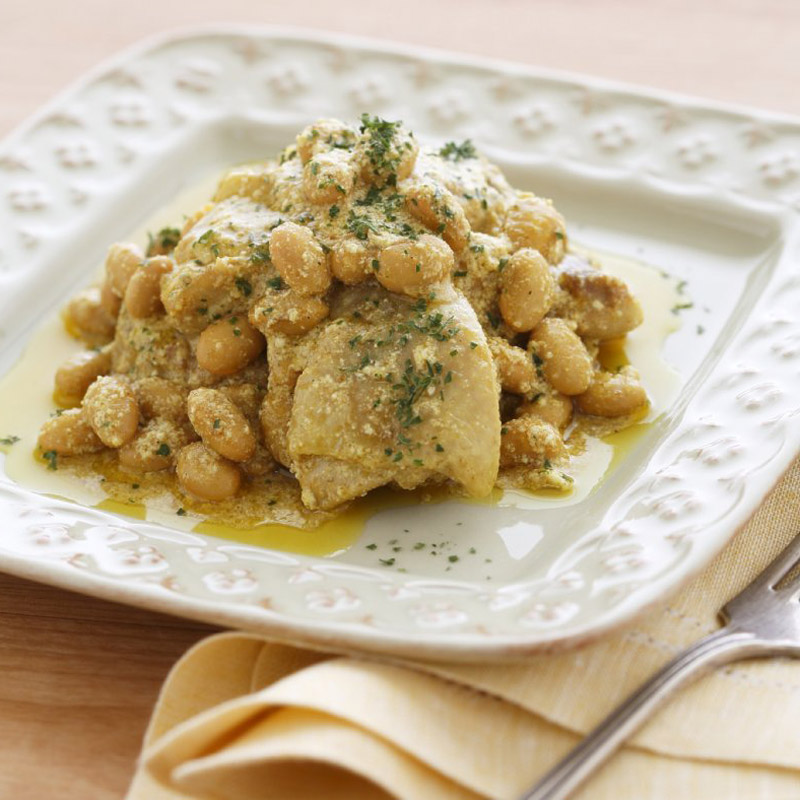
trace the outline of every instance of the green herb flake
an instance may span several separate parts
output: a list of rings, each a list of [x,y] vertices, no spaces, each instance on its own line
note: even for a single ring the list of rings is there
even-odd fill
[[[390,567],[394,565],[396,561],[395,557],[392,557],[384,559],[379,559],[379,563],[383,565],[383,566]]]
[[[7,435],[7,436],[0,438],[0,445],[11,446],[16,443],[20,441],[20,437],[13,435]]]
[[[366,135],[366,150],[368,158],[375,172],[386,176],[386,183],[390,185],[396,185],[396,170],[400,160],[400,155],[394,150],[395,136],[401,124],[400,120],[392,122],[364,113],[361,117],[360,133]]]
[[[54,450],[48,450],[43,453],[43,457],[48,463],[48,469],[54,471],[58,469],[57,458],[58,460],[58,453]]]
[[[249,297],[252,293],[252,286],[246,278],[242,277],[237,277],[235,280],[235,284],[238,289],[245,297]]]
[[[219,418],[215,418],[213,422],[213,429],[218,430],[221,426],[221,421]]]
[[[166,443],[162,442],[159,446],[156,451],[156,455],[167,457],[171,454],[171,450],[170,446]]]
[[[261,264],[270,263],[271,261],[270,247],[269,242],[264,242],[258,245],[250,245],[253,247],[253,251],[250,256],[250,262],[257,264]]]
[[[178,243],[181,237],[181,233],[180,229],[171,227],[165,227],[158,231],[155,235],[148,233],[148,238],[147,257],[151,256],[163,251],[171,252]]]
[[[179,507],[181,508],[178,508],[176,514],[179,516],[184,516],[188,513],[186,511],[183,507]]]
[[[334,219],[339,216],[340,210],[339,206],[334,204],[329,207],[328,214],[330,219]]]
[[[371,550],[373,551],[377,549],[377,545],[376,543],[373,543],[366,545],[366,549]]]
[[[365,216],[357,214],[352,209],[349,213],[346,224],[347,229],[358,239],[362,241],[366,240],[370,232],[377,233],[379,232],[372,221]]]
[[[441,158],[457,162],[463,160],[477,158],[477,152],[471,140],[467,139],[460,144],[456,144],[453,140],[448,142],[437,152]]]
[[[277,276],[267,281],[267,285],[271,288],[277,290],[281,290],[285,288],[285,285],[282,278],[279,276]]]

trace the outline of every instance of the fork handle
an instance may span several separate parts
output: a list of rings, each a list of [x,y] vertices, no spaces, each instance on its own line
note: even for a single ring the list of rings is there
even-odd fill
[[[764,643],[750,634],[724,628],[696,642],[668,663],[607,717],[560,762],[518,800],[563,800],[612,755],[630,735],[634,733],[660,705],[677,690],[714,667],[740,659],[764,654]]]

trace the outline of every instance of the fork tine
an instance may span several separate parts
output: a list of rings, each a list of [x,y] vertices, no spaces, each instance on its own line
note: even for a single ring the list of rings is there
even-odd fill
[[[752,589],[762,590],[766,588],[773,588],[800,560],[800,535],[797,535],[786,547],[760,574],[756,579],[743,590],[736,598],[747,593]]]

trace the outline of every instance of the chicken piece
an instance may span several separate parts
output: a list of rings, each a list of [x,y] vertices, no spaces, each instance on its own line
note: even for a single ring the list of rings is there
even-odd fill
[[[509,185],[499,169],[476,151],[469,140],[462,143],[450,142],[437,149],[426,148],[420,153],[414,172],[413,179],[422,183],[445,187],[462,207],[472,232],[497,234],[501,231],[508,207],[515,201],[515,192]]]
[[[473,310],[463,296],[449,288],[434,300],[410,300],[373,287],[344,292],[335,300],[331,320],[323,326],[313,348],[303,344],[305,363],[295,385],[285,444],[293,471],[301,484],[303,501],[309,508],[331,508],[391,481],[408,490],[428,481],[454,480],[474,497],[489,494],[497,476],[500,438],[499,389],[488,345]],[[286,383],[274,369],[270,376],[270,392]],[[296,359],[288,369],[297,369]]]
[[[281,215],[248,198],[233,195],[212,206],[194,222],[190,229],[184,233],[174,252],[174,259],[179,264],[188,263],[213,264],[218,258],[233,257],[249,259],[255,256],[256,260],[272,229],[278,226],[284,219]]]

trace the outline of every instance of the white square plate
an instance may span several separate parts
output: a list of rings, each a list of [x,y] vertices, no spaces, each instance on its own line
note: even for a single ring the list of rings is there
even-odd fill
[[[107,598],[326,647],[453,659],[500,659],[590,639],[628,620],[700,569],[743,524],[800,449],[800,278],[797,216],[800,209],[800,121],[572,76],[327,35],[273,29],[215,28],[152,39],[93,71],[0,144],[0,374],[12,367],[37,324],[87,279],[109,245],[210,170],[272,154],[309,120],[326,115],[354,119],[364,110],[404,122],[425,138],[473,140],[505,169],[513,184],[553,197],[577,239],[587,246],[643,259],[688,281],[694,304],[666,350],[685,378],[679,400],[654,425],[600,487],[583,501],[540,511],[453,503],[397,509],[373,518],[359,544],[331,558],[315,558],[259,548],[69,504],[27,490],[0,473],[0,569]],[[462,555],[456,560],[423,558],[410,545],[423,535]],[[404,572],[379,564],[395,537],[400,542]]]

